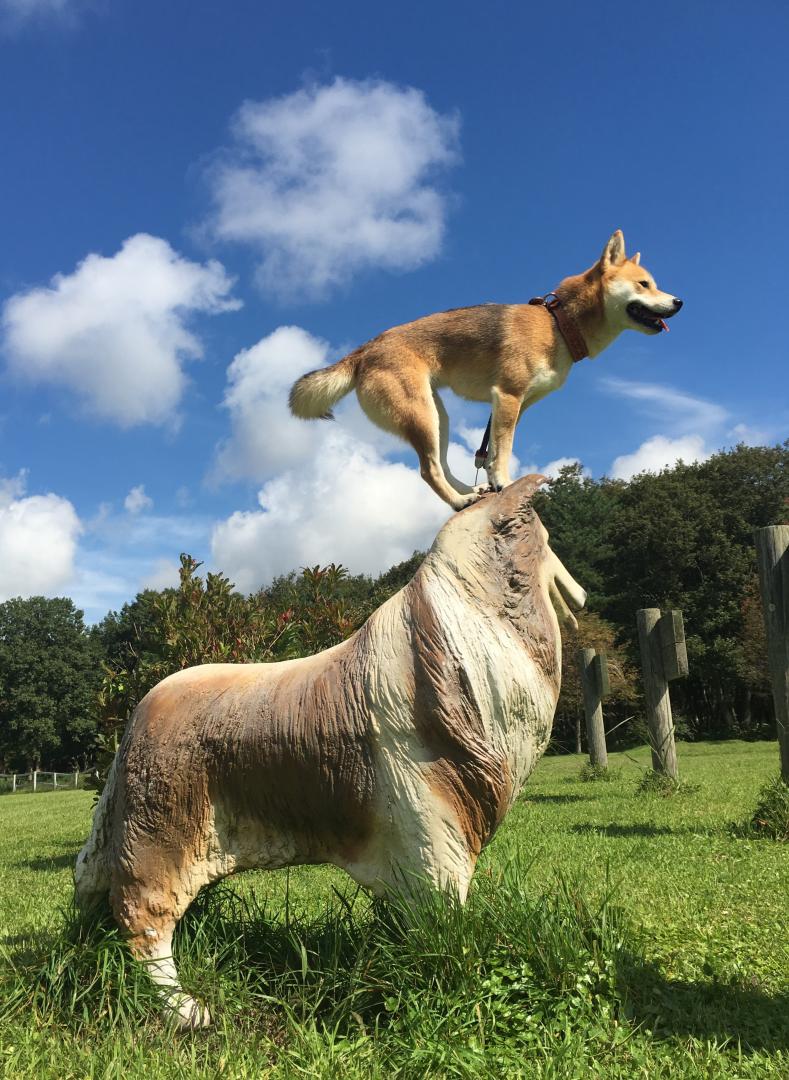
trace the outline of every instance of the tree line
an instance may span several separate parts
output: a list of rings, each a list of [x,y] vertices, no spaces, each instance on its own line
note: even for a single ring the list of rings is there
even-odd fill
[[[789,442],[770,448],[737,447],[698,464],[679,464],[658,474],[642,474],[629,481],[592,480],[576,465],[566,467],[552,486],[535,496],[535,506],[550,534],[554,549],[589,596],[577,630],[564,629],[563,688],[553,735],[557,748],[576,749],[581,728],[582,696],[574,655],[586,645],[608,653],[613,693],[606,704],[606,724],[624,744],[642,737],[635,614],[639,607],[680,608],[684,613],[691,675],[671,688],[679,734],[689,739],[775,736],[752,530],[786,520],[789,507]],[[146,591],[90,628],[70,598],[11,599],[0,605],[0,773],[42,767],[65,769],[109,759],[132,709],[150,687],[171,672],[197,663],[283,660],[306,655],[340,642],[358,628],[376,607],[410,580],[424,555],[419,553],[374,579],[331,564],[294,571],[249,596],[242,596],[223,573],[199,574],[200,563],[182,554],[178,588]]]

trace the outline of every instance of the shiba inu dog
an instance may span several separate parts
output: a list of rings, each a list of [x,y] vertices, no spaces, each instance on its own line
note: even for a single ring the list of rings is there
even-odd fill
[[[552,295],[527,304],[487,304],[436,313],[385,331],[332,366],[305,374],[291,387],[290,408],[296,417],[332,419],[331,407],[353,388],[366,415],[376,424],[412,444],[419,458],[421,475],[435,492],[458,511],[490,490],[500,490],[510,483],[509,464],[516,424],[525,409],[564,384],[574,361],[599,355],[625,328],[655,335],[668,328],[665,321],[680,310],[683,301],[659,289],[650,273],[640,265],[640,254],[627,258],[623,233],[618,229],[609,239],[598,261],[583,273],[565,278]],[[448,387],[465,399],[492,403],[490,452],[485,463],[489,485],[472,488],[453,476],[446,461],[449,441],[448,415],[437,390]]]

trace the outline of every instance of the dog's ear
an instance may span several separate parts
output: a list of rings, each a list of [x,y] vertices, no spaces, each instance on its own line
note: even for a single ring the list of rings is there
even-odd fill
[[[611,266],[622,264],[626,260],[625,249],[625,243],[623,234],[621,230],[616,230],[609,239],[600,258],[599,263],[601,270],[605,271]]]
[[[636,265],[640,265],[640,260],[641,256],[640,252],[636,252],[631,258],[630,261]]]

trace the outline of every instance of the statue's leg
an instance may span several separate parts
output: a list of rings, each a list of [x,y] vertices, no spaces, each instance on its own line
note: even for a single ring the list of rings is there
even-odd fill
[[[131,952],[146,968],[151,978],[160,990],[165,1016],[173,1020],[181,1029],[194,1029],[207,1026],[210,1022],[209,1012],[182,989],[172,953],[173,933],[178,922],[202,886],[213,877],[204,872],[205,868],[198,865],[169,869],[162,853],[147,851],[141,863],[147,863],[156,870],[149,876],[131,876],[125,873],[117,874],[110,891],[111,904],[116,920],[127,938]]]

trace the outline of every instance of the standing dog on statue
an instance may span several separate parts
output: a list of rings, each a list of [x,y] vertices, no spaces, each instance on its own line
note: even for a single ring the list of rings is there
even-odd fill
[[[388,330],[330,367],[305,374],[291,388],[290,409],[299,418],[332,418],[331,407],[354,388],[364,411],[374,423],[412,444],[419,458],[421,475],[440,497],[458,511],[489,489],[500,490],[510,483],[509,465],[516,423],[525,409],[564,384],[574,361],[599,355],[625,328],[655,335],[668,328],[665,321],[680,310],[683,301],[658,289],[651,274],[640,265],[640,254],[627,259],[623,234],[619,229],[611,236],[600,258],[587,272],[565,278],[554,293],[524,305],[487,304],[437,313]],[[447,413],[437,390],[446,386],[465,399],[492,403],[490,451],[485,464],[490,487],[471,488],[453,476],[446,461],[449,438]]]

